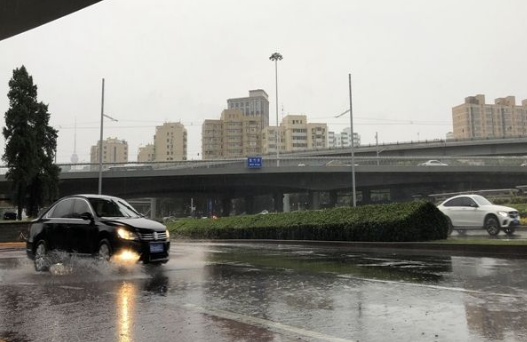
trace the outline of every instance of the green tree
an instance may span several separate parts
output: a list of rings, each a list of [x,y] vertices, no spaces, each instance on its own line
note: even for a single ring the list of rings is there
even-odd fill
[[[7,180],[11,182],[12,190],[12,197],[18,208],[18,220],[20,218],[24,207],[29,217],[36,216],[40,207],[55,199],[58,194],[58,179],[60,170],[53,162],[57,144],[57,131],[49,125],[49,119],[48,106],[41,102],[37,102],[37,86],[33,84],[33,78],[28,74],[27,69],[23,66],[13,71],[13,76],[9,82],[9,90],[8,95],[10,106],[5,115],[5,125],[3,132],[6,142],[5,152],[2,158],[7,164],[8,170],[6,174]]]

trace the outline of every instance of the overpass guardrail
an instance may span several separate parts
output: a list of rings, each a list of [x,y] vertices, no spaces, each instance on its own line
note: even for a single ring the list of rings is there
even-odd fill
[[[368,166],[380,166],[400,167],[420,166],[424,168],[469,167],[491,167],[516,168],[527,171],[527,157],[467,157],[463,156],[457,157],[440,157],[436,156],[420,157],[362,157],[353,157],[353,163],[355,167]],[[238,158],[234,159],[195,160],[187,161],[178,161],[134,163],[103,163],[103,172],[128,171],[171,170],[193,168],[247,168],[247,158]],[[262,157],[262,168],[286,168],[296,167],[300,168],[313,167],[352,167],[352,157],[290,157],[280,158],[278,163],[276,157]],[[99,172],[99,165],[90,163],[78,163],[76,164],[57,164],[63,172]],[[0,175],[6,174],[7,166],[0,166]]]

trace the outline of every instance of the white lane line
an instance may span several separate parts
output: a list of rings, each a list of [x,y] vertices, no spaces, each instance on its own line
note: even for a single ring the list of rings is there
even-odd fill
[[[511,298],[522,298],[526,296],[512,294],[498,293],[482,291],[466,289],[462,288],[433,285],[422,284],[403,282],[383,280],[371,279],[342,275],[336,275],[340,278],[376,283],[404,286],[410,286],[424,288],[428,288],[446,291],[458,292],[463,293],[483,295],[492,296],[497,296]]]
[[[64,286],[59,286],[59,287],[64,289],[79,290],[84,290],[84,288],[80,287],[70,286],[62,285]]]
[[[268,320],[222,310],[208,309],[191,304],[183,304],[183,307],[201,313],[235,321],[251,325],[258,326],[272,330],[284,331],[290,333],[320,340],[331,342],[356,342],[356,340],[350,340],[336,337],[317,332],[295,327],[288,325]]]

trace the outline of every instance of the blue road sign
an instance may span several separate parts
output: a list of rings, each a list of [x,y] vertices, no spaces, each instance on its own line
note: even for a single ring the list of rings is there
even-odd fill
[[[247,160],[247,167],[253,169],[258,169],[262,167],[262,157],[248,157]]]

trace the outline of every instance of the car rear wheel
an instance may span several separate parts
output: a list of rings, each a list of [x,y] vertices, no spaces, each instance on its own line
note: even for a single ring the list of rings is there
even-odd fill
[[[49,268],[49,262],[48,258],[47,253],[48,252],[46,243],[44,240],[40,240],[39,242],[38,240],[37,246],[35,250],[34,261],[35,270],[38,272],[44,272],[48,270]]]
[[[515,230],[515,228],[509,227],[508,227],[504,229],[504,231],[506,234],[506,235],[510,236],[514,234]]]
[[[99,243],[98,251],[97,255],[100,260],[105,261],[109,261],[112,255],[112,249],[110,244],[108,240],[106,239],[102,239]]]
[[[485,228],[487,231],[489,235],[494,236],[498,235],[500,230],[499,222],[498,222],[497,218],[493,216],[489,216],[485,221]]]

